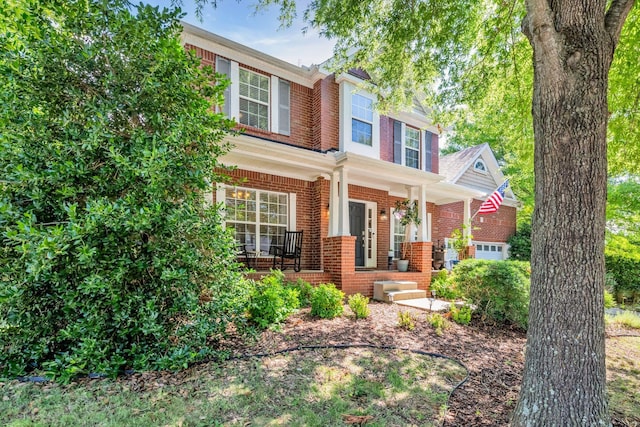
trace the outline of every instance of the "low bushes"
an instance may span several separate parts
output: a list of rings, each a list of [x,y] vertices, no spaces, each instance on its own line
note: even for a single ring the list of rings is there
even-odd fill
[[[271,326],[280,324],[299,307],[298,290],[284,285],[284,274],[278,270],[272,270],[270,274],[264,277],[259,282],[253,282],[249,304],[248,311],[251,320],[257,325],[262,328],[266,328]]]
[[[311,315],[323,318],[331,319],[340,316],[343,312],[343,300],[345,295],[341,290],[336,289],[335,285],[330,283],[331,284],[320,284],[314,289],[311,295]]]
[[[493,322],[508,322],[524,329],[527,327],[529,303],[530,271],[530,266],[528,262],[520,261],[493,261],[473,259],[469,259],[461,262],[454,268],[451,280],[457,289],[463,289],[462,297],[472,302],[477,307],[476,312],[485,320]]]
[[[359,294],[351,295],[348,299],[348,304],[350,308],[354,314],[356,319],[360,319],[369,317],[370,311],[368,306],[369,298],[366,297],[358,293]]]

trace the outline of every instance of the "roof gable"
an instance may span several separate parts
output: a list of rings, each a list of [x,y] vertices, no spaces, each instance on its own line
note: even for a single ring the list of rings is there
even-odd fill
[[[472,147],[441,157],[439,174],[445,176],[445,181],[451,183],[491,193],[506,180],[495,157],[488,143],[484,143],[479,145]],[[486,167],[485,171],[474,170],[474,166],[478,160],[482,160]],[[507,187],[506,197],[515,200],[517,199],[511,189]]]

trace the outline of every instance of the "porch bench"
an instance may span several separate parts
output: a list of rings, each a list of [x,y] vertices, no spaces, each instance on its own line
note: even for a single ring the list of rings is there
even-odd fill
[[[390,302],[402,300],[421,298],[426,298],[426,291],[418,289],[416,282],[406,281],[376,281],[374,284],[374,292],[373,299],[385,302]]]

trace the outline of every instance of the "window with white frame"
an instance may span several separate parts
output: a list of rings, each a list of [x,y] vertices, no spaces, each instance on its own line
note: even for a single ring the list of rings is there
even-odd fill
[[[372,146],[373,124],[373,102],[370,98],[357,94],[352,94],[352,141],[369,146]]]
[[[479,159],[475,162],[474,166],[474,170],[475,170],[482,173],[486,173],[487,171],[486,165],[485,164],[483,160]]]
[[[413,168],[420,169],[420,134],[419,130],[412,128],[407,126],[405,132],[405,165]]]
[[[269,130],[269,96],[270,90],[268,77],[245,69],[240,69],[239,72],[239,123],[265,130]]]
[[[282,244],[288,224],[289,201],[288,194],[268,191],[236,187],[225,189],[226,227],[235,229],[235,237],[238,243],[246,245],[246,251],[255,251],[263,256],[269,254],[271,246],[276,246]]]
[[[401,258],[402,244],[405,238],[405,226],[401,225],[400,219],[393,215],[392,216],[392,246],[394,254],[394,258]]]

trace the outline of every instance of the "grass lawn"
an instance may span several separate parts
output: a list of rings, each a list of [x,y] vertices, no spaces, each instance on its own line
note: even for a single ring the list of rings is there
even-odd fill
[[[244,426],[248,425],[339,426],[358,418],[344,418],[350,416],[370,416],[367,426],[440,425],[443,416],[448,395],[452,388],[465,378],[466,371],[451,361],[403,351],[389,351],[365,348],[298,351],[265,358],[230,361],[223,364],[205,364],[176,375],[143,374],[138,378],[111,380],[85,380],[70,385],[9,383],[0,383],[0,424],[12,426],[72,426],[89,425],[118,426]]]

